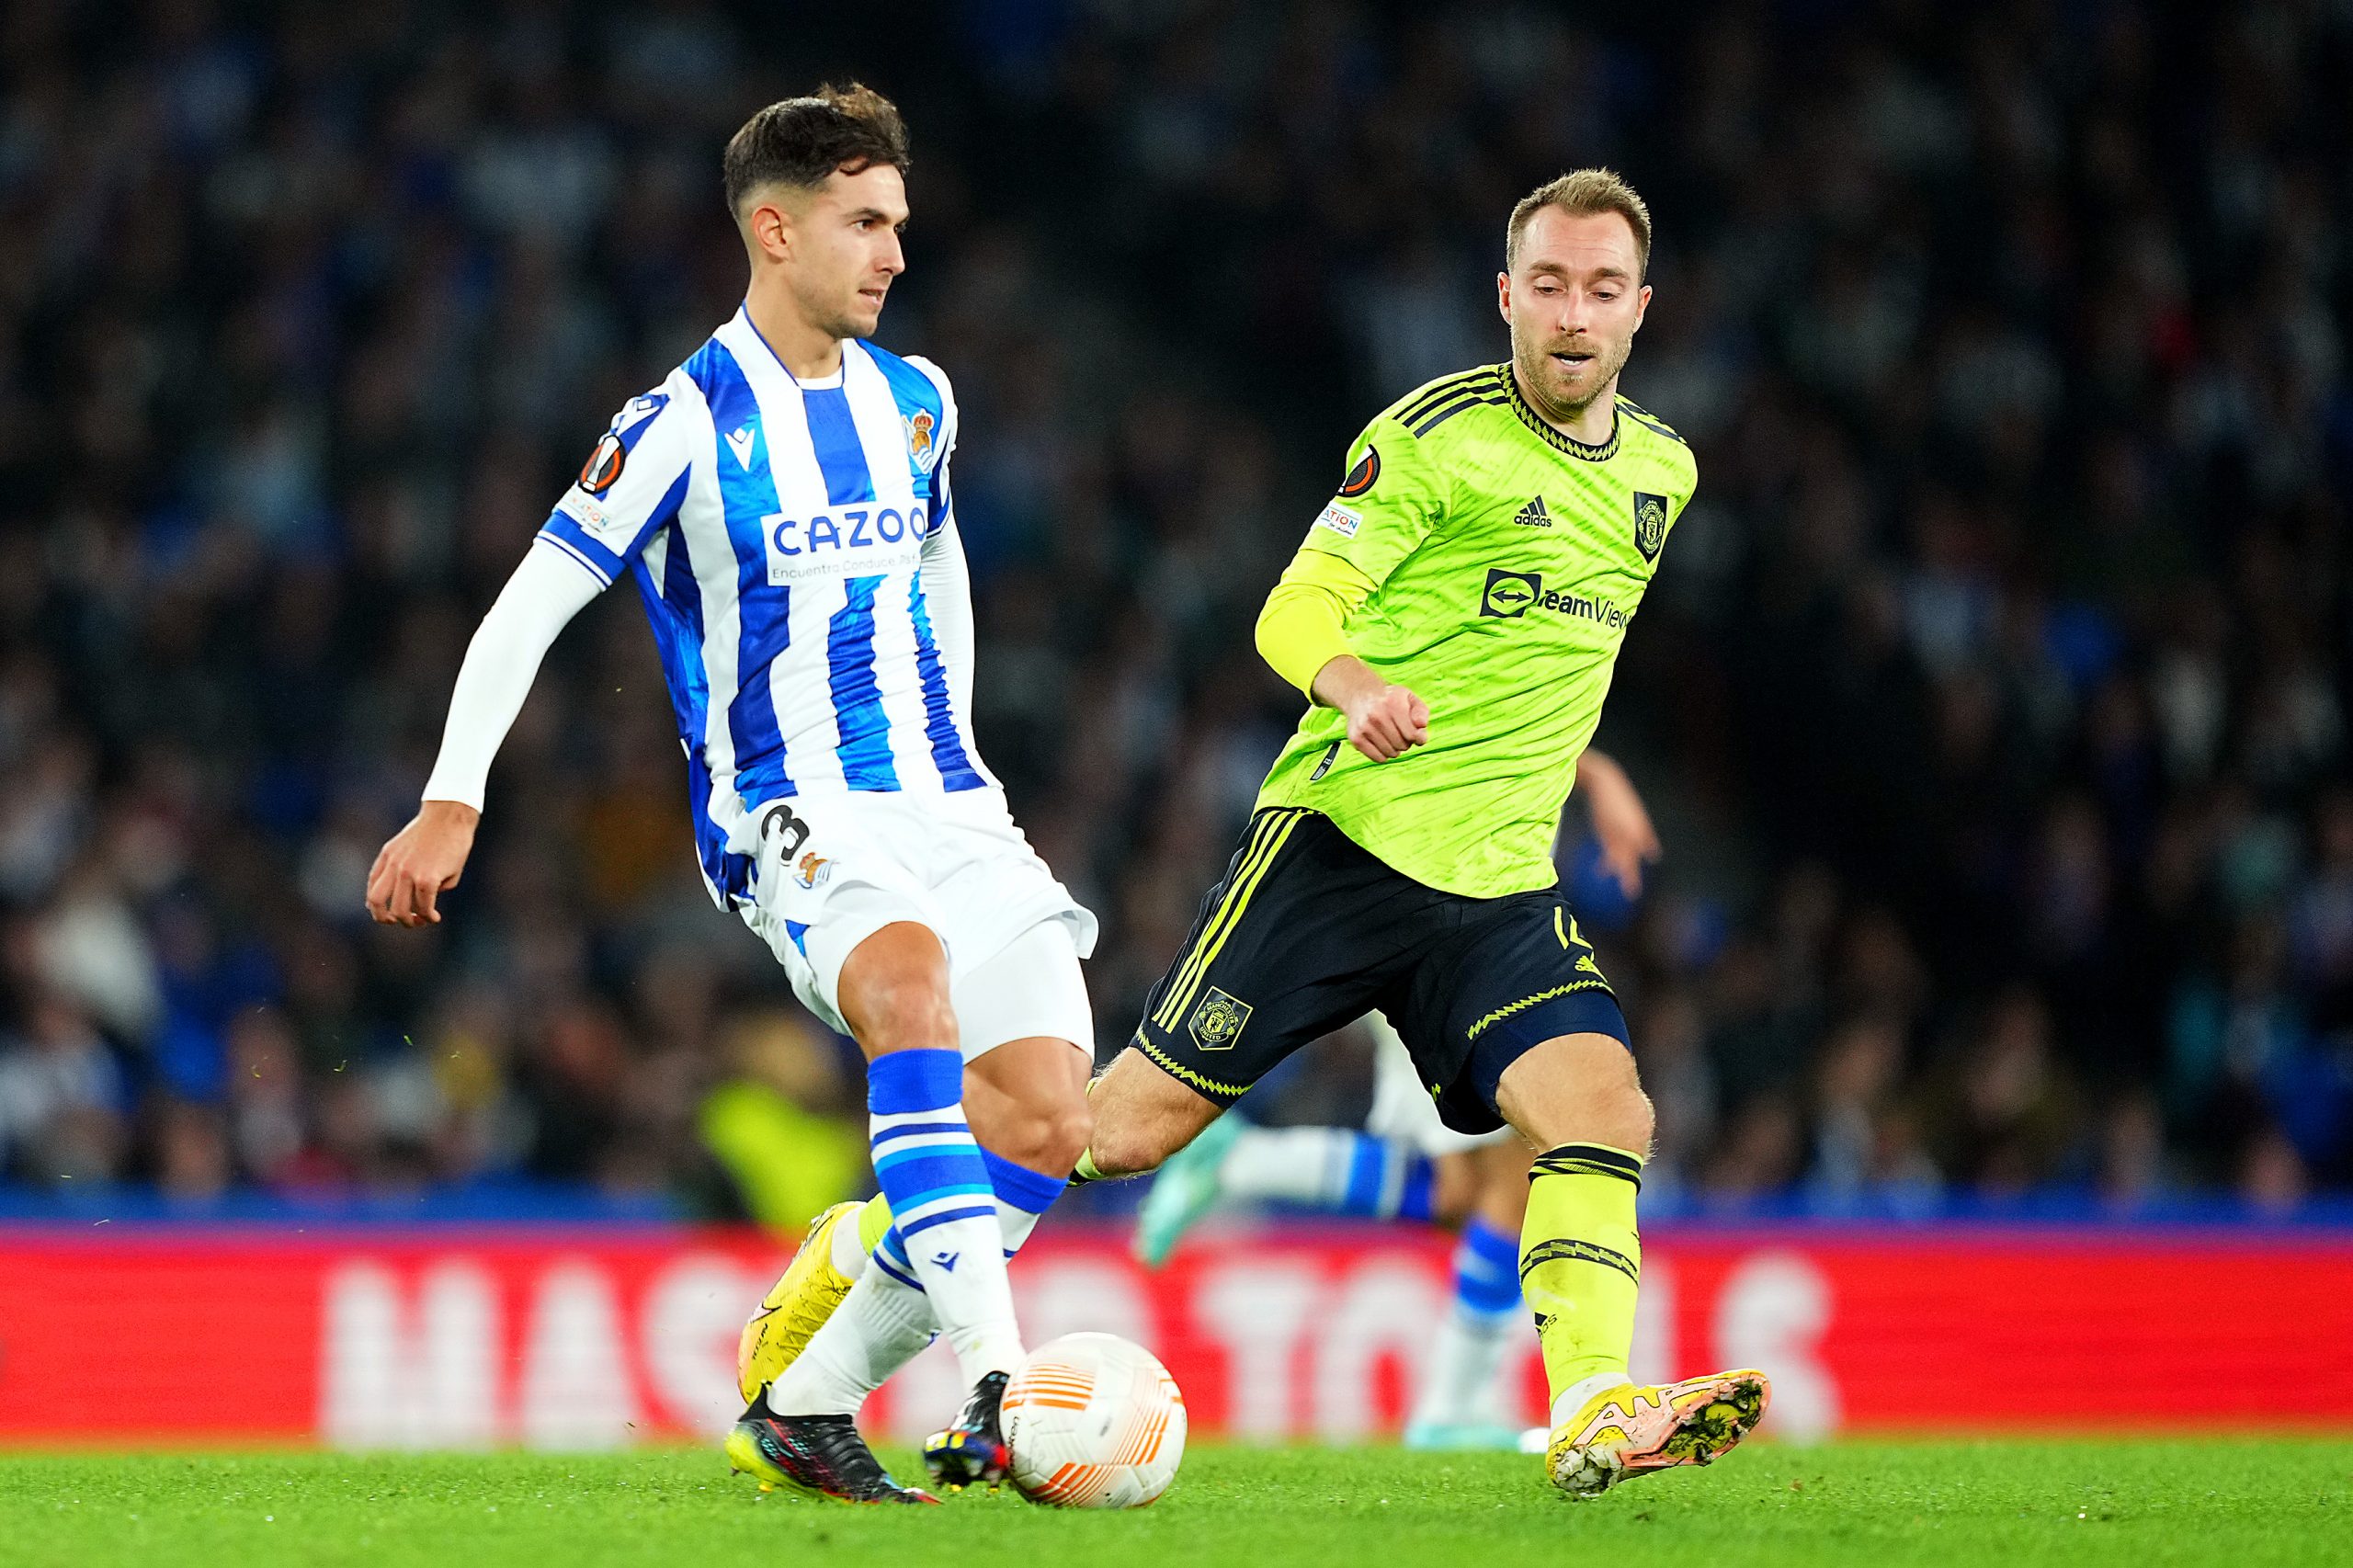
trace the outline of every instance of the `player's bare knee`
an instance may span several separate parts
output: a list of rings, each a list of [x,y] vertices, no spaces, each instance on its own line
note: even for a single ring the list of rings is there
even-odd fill
[[[1650,1099],[1632,1074],[1631,1062],[1625,1077],[1583,1097],[1558,1124],[1560,1135],[1551,1142],[1594,1142],[1625,1150],[1647,1157],[1654,1128],[1654,1114]]]
[[[912,1049],[957,1049],[960,1042],[958,1023],[947,994],[926,976],[908,976],[870,983],[863,989],[858,1007],[849,1018],[859,1043],[870,1057]]]
[[[1498,1091],[1498,1105],[1513,1126],[1541,1149],[1570,1142],[1597,1142],[1645,1153],[1654,1130],[1654,1115],[1631,1054],[1617,1039],[1588,1033],[1552,1040],[1529,1051],[1506,1069]]]
[[[1613,1141],[1613,1144],[1647,1158],[1651,1150],[1655,1128],[1655,1112],[1650,1097],[1637,1084],[1631,1086],[1625,1101],[1620,1108],[1625,1136],[1622,1142]]]

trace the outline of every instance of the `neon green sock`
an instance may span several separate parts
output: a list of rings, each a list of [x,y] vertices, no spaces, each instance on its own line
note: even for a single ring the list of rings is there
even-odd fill
[[[1523,1296],[1535,1316],[1552,1398],[1557,1400],[1565,1389],[1601,1373],[1624,1375],[1631,1346],[1640,1270],[1640,1248],[1635,1212],[1643,1160],[1630,1152],[1598,1144],[1563,1144],[1538,1157],[1531,1167],[1529,1198],[1521,1238],[1520,1272]]]
[[[868,1200],[857,1217],[858,1244],[861,1251],[870,1255],[892,1224],[893,1215],[886,1198],[879,1193]]]

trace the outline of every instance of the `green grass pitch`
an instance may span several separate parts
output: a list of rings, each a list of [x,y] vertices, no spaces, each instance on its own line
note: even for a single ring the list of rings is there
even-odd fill
[[[0,1454],[0,1565],[425,1564],[426,1568],[571,1568],[602,1564],[1020,1564],[1020,1568],[1332,1563],[1350,1568],[1678,1562],[1732,1564],[1918,1563],[2353,1563],[2353,1440],[2295,1440],[1841,1443],[1810,1449],[1755,1443],[1708,1471],[1678,1471],[1632,1483],[1599,1501],[1572,1505],[1540,1482],[1538,1460],[1506,1456],[1428,1456],[1393,1450],[1199,1447],[1161,1504],[1131,1514],[1053,1513],[1005,1494],[956,1497],[941,1509],[852,1509],[761,1496],[712,1452],[663,1449],[621,1455]]]

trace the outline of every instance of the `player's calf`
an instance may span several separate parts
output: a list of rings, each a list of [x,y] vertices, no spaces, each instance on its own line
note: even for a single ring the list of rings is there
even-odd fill
[[[859,945],[843,964],[838,983],[841,1012],[858,1045],[870,1061],[902,1051],[931,1049],[957,1051],[961,1040],[950,996],[945,953],[936,934],[911,921],[883,926]]]
[[[1010,1040],[979,1055],[966,1065],[963,1106],[975,1136],[986,1150],[1015,1165],[1043,1173],[1066,1176],[1087,1147],[1095,1125],[1086,1085],[1093,1065],[1091,1053],[1072,1040],[1043,1036]]]
[[[905,921],[885,926],[858,946],[843,967],[839,985],[841,1012],[870,1058],[868,1075],[872,1157],[878,1182],[894,1214],[893,1235],[902,1244],[910,1282],[928,1296],[941,1329],[970,1381],[1017,1365],[1023,1354],[1004,1267],[1004,1244],[988,1168],[963,1109],[964,1069],[951,1004],[945,949],[928,928]]]
[[[1706,1464],[1739,1442],[1763,1417],[1770,1388],[1763,1373],[1743,1369],[1665,1386],[1634,1384],[1626,1372],[1642,1263],[1635,1205],[1653,1122],[1613,1008],[1607,1018],[1616,1033],[1585,1032],[1542,1040],[1506,1062],[1497,1077],[1494,1104],[1507,1119],[1543,1150],[1530,1166],[1518,1267],[1522,1296],[1536,1316],[1552,1401],[1548,1471],[1556,1485],[1574,1496],[1596,1495],[1627,1476],[1682,1464]]]

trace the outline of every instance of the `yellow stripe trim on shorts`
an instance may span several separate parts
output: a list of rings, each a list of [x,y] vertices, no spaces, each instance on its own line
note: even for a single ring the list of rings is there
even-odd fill
[[[1154,1045],[1140,1031],[1131,1042],[1157,1065],[1191,1086],[1210,1096],[1222,1096],[1231,1099],[1238,1098],[1247,1092],[1248,1086],[1225,1084],[1197,1073]]]
[[[1269,871],[1290,831],[1309,812],[1301,809],[1283,821],[1238,892],[1219,928],[1202,949],[1191,979],[1186,983],[1182,995],[1176,998],[1171,1022],[1164,1027],[1175,1030],[1175,1018],[1180,1017],[1225,943],[1237,927],[1256,888]]]
[[[1196,945],[1155,1020],[1172,1033],[1209,967],[1226,940],[1292,828],[1309,813],[1305,809],[1291,809],[1279,817],[1269,817],[1263,841],[1245,860],[1226,898]]]
[[[1160,999],[1160,1012],[1153,1012],[1153,1021],[1165,1028],[1176,1028],[1176,1000],[1193,983],[1202,951],[1226,920],[1226,915],[1243,891],[1243,884],[1282,820],[1282,809],[1267,812],[1249,825],[1249,838],[1243,839],[1243,856],[1233,869],[1233,880],[1226,887],[1226,895],[1212,910],[1169,979],[1169,994]]]
[[[1199,935],[1180,957],[1170,977],[1169,989],[1159,1010],[1151,1016],[1163,1028],[1174,1028],[1169,1015],[1176,995],[1190,976],[1201,948],[1210,938],[1239,891],[1247,870],[1255,861],[1278,819],[1278,812],[1270,812],[1254,820],[1245,839],[1245,846],[1225,895],[1202,926]]]
[[[1575,982],[1553,987],[1513,1002],[1483,1017],[1469,1028],[1466,1038],[1473,1040],[1491,1025],[1540,1003],[1585,990],[1608,988],[1603,981],[1595,980]]]

